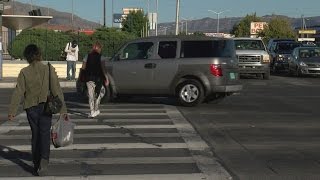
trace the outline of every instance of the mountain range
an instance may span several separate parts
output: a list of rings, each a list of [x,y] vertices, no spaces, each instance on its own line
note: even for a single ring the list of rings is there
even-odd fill
[[[83,29],[94,29],[102,26],[101,24],[94,22],[86,20],[75,15],[73,17],[73,23],[72,22],[72,14],[67,12],[61,12],[54,9],[49,8],[45,7],[41,7],[33,5],[32,8],[35,9],[40,9],[42,15],[49,15],[54,17],[47,23],[51,26],[65,27],[65,29],[71,29],[73,25],[73,27]],[[192,32],[198,31],[203,32],[217,32],[217,20],[209,17],[204,18],[185,21],[181,21],[180,25],[181,31],[185,31]],[[23,3],[15,1],[10,1],[12,2],[7,3],[11,8],[5,10],[4,14],[27,15],[31,8],[30,4]],[[219,19],[219,31],[222,32],[229,33],[232,29],[234,25],[240,22],[243,17],[225,17]],[[158,27],[159,27],[159,34],[169,34],[175,31],[175,22],[169,22],[167,23],[160,23]],[[304,17],[307,27],[320,26],[320,16],[313,17]],[[291,24],[293,28],[297,28],[301,27],[302,22],[302,18],[295,18],[284,16],[281,17],[288,19]],[[261,17],[263,21],[267,22],[273,17],[279,15],[268,15]]]

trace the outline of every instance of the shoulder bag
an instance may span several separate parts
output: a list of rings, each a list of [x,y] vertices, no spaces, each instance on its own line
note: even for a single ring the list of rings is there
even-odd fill
[[[54,96],[52,93],[51,88],[51,70],[50,65],[51,67],[50,63],[48,63],[49,69],[49,90],[46,103],[45,104],[45,112],[48,114],[54,114],[59,113],[62,107],[62,102],[58,96],[59,95]]]

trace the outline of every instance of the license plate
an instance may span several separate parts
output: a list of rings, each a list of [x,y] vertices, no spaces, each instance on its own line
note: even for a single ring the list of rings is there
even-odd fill
[[[236,79],[236,77],[235,73],[230,73],[230,79]]]

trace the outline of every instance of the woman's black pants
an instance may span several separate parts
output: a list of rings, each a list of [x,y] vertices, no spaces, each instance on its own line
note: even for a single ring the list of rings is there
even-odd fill
[[[50,131],[52,119],[52,115],[45,114],[44,111],[44,103],[39,104],[39,105],[26,109],[27,117],[32,133],[32,152],[33,162],[35,166],[39,166],[41,159],[44,159],[49,160],[50,150],[51,139],[50,138]]]

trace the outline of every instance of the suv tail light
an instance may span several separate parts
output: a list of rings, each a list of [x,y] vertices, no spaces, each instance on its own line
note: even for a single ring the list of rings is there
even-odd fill
[[[223,76],[221,65],[211,64],[210,67],[210,71],[212,75],[219,77]]]

